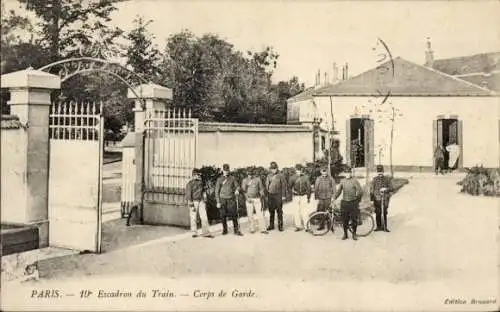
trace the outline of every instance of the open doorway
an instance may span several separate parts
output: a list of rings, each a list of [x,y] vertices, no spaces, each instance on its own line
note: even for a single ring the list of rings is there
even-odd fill
[[[436,136],[435,147],[441,147],[444,155],[443,164],[445,170],[453,170],[461,167],[462,159],[462,147],[461,122],[456,118],[440,118],[436,120],[435,138]]]
[[[351,167],[355,168],[364,167],[365,163],[364,146],[365,148],[365,127],[363,118],[351,118],[350,127],[351,146],[350,150],[351,162]]]

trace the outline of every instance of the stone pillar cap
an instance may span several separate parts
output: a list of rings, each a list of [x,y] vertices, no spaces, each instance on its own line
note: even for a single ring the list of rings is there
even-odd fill
[[[60,89],[61,84],[61,80],[59,76],[58,76],[34,69],[30,67],[30,68],[23,70],[1,75],[1,88],[29,88],[52,89]]]
[[[173,96],[172,89],[152,83],[142,84],[133,88],[133,92],[129,87],[127,97],[130,99],[137,99],[142,96],[143,99],[151,99],[155,98],[168,99],[172,100]]]

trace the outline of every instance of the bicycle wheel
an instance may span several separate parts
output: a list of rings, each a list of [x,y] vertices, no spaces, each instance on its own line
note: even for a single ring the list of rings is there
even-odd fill
[[[312,234],[316,236],[324,235],[328,233],[331,228],[331,223],[330,214],[326,212],[314,212],[310,217],[307,223],[307,227],[308,229],[311,233]]]
[[[357,236],[362,237],[368,236],[374,229],[374,220],[373,216],[369,213],[365,211],[361,211],[359,215],[358,220],[357,230],[356,232]],[[350,226],[349,229],[352,233],[352,226]]]

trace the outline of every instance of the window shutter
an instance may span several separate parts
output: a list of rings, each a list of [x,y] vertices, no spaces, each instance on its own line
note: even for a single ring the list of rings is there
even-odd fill
[[[438,119],[437,122],[437,144],[440,146],[442,146],[448,142],[443,142],[443,121]]]
[[[352,166],[351,159],[351,120],[349,117],[346,121],[346,127],[345,132],[346,142],[345,140],[346,148],[346,155],[345,160],[346,158],[346,164],[351,167]]]
[[[436,168],[436,160],[434,156],[434,153],[438,145],[438,141],[437,128],[438,121],[436,120],[433,121],[432,132],[433,141],[432,144],[432,154],[433,164],[433,168]]]
[[[463,168],[463,121],[461,120],[459,120],[457,124],[457,144],[458,144],[460,148],[460,152],[459,156],[457,168]]]
[[[373,170],[375,166],[375,162],[374,137],[374,120],[370,119],[369,120],[369,126],[370,124],[369,131],[369,137],[368,135],[369,141],[369,158],[370,162],[369,163],[370,167],[368,167],[372,170]]]

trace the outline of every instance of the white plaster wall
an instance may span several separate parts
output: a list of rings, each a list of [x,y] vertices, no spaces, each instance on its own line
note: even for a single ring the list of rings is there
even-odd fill
[[[199,143],[197,153],[197,167],[214,165],[220,167],[225,163],[230,164],[232,168],[243,167],[251,165],[262,166],[267,167],[271,161],[276,161],[280,168],[293,166],[298,163],[303,163],[312,161],[313,147],[312,136],[312,132],[288,133],[266,133],[244,132],[201,132],[199,135]]]
[[[1,218],[2,222],[24,223],[26,220],[26,193],[27,189],[26,182],[26,156],[27,158],[26,148],[27,144],[26,139],[26,135],[23,129],[1,129],[1,136]]]
[[[482,164],[489,167],[498,167],[500,154],[500,132],[499,128],[500,110],[500,99],[492,97],[393,97],[389,100],[398,108],[403,116],[397,117],[394,126],[393,165],[433,166],[433,121],[440,115],[458,115],[458,119],[463,121],[463,167],[469,167]],[[340,131],[341,152],[345,158],[346,121],[355,111],[355,106],[358,106],[360,114],[370,114],[365,110],[361,109],[361,105],[368,103],[369,97],[332,97],[335,123],[335,129]],[[387,119],[379,124],[380,116],[372,113],[371,115],[375,121],[375,145],[380,144],[384,146],[382,158],[382,164],[389,165],[389,148],[391,123]],[[330,99],[326,97],[318,97],[314,100],[318,103],[319,115],[330,113]],[[375,103],[381,100],[372,98]],[[378,155],[374,160],[378,164]]]

